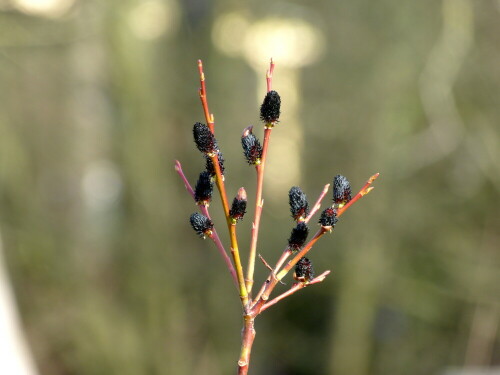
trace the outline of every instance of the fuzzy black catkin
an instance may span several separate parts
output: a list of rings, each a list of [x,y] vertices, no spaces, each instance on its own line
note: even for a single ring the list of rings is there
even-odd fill
[[[210,172],[206,171],[200,172],[199,178],[195,186],[195,199],[198,204],[208,203],[211,201],[213,190],[213,185]]]
[[[293,228],[289,239],[288,240],[289,248],[293,251],[297,251],[301,249],[305,243],[306,240],[309,233],[309,228],[308,228],[306,223],[302,222],[301,222],[294,228]]]
[[[334,227],[338,220],[337,213],[335,209],[331,207],[329,207],[324,210],[321,215],[318,223],[324,227]]]
[[[277,121],[280,116],[280,112],[281,100],[279,95],[276,91],[272,90],[267,93],[261,106],[260,111],[260,117],[263,122],[268,123],[272,123]]]
[[[339,174],[334,177],[333,182],[333,199],[334,203],[339,204],[345,204],[351,200],[351,187],[349,182],[347,178]]]
[[[205,236],[210,234],[213,228],[213,224],[211,220],[205,216],[199,213],[193,213],[190,217],[190,223],[193,229],[199,235],[204,238]]]
[[[216,140],[213,134],[210,130],[207,125],[198,122],[193,125],[193,135],[195,143],[198,149],[202,152],[206,154],[210,154],[216,152],[218,148]]]
[[[241,220],[246,212],[247,201],[236,198],[234,198],[232,205],[232,206],[229,213],[232,219],[237,220]]]
[[[309,210],[309,205],[307,201],[307,197],[299,187],[295,186],[290,189],[289,194],[289,201],[290,209],[293,219],[297,220],[302,217],[303,218],[307,217]]]
[[[294,279],[298,281],[306,282],[309,281],[314,278],[314,270],[312,264],[312,262],[307,258],[306,257],[302,257],[297,263],[295,267],[294,274]]]
[[[245,157],[247,161],[250,165],[254,165],[259,163],[262,156],[262,147],[257,137],[250,132],[247,134],[243,135],[241,141]]]
[[[215,178],[216,174],[215,170],[214,165],[211,158],[206,155],[205,154],[206,162],[206,169],[210,174],[211,176]],[[219,166],[222,175],[224,175],[225,169],[224,163],[224,159],[221,150],[217,152]]]

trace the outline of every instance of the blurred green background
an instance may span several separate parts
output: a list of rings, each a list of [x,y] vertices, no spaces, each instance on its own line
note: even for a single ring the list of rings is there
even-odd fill
[[[345,214],[333,234],[322,239],[310,254],[317,273],[332,269],[330,277],[274,306],[258,318],[250,373],[283,375],[456,374],[500,367],[500,221],[499,217],[500,163],[500,0],[340,1],[248,2],[177,0],[0,0],[0,228],[4,255],[26,337],[40,374],[60,375],[141,374],[233,374],[239,352],[241,321],[239,299],[213,243],[198,239],[188,224],[189,215],[197,210],[172,166],[179,159],[193,184],[205,164],[192,141],[192,123],[204,120],[198,97],[197,58],[204,60],[210,107],[215,116],[217,137],[226,159],[226,182],[230,198],[244,185],[252,202],[255,190],[254,170],[244,162],[240,144],[242,128],[253,124],[256,136],[263,137],[258,109],[265,92],[265,70],[271,55],[276,62],[274,87],[282,96],[282,119],[273,132],[264,196],[265,205],[258,251],[272,264],[279,257],[293,226],[287,206],[289,187],[300,184],[312,203],[335,174],[346,174],[356,192],[371,174],[381,172],[374,191]],[[248,250],[252,209],[238,228],[243,255]],[[210,208],[223,239],[227,240],[217,197]],[[256,276],[259,286],[267,272],[259,262]]]

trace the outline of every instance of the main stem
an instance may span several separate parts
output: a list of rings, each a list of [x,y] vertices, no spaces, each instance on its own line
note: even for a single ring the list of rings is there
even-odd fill
[[[255,338],[256,332],[254,327],[254,323],[255,315],[244,315],[244,326],[242,332],[242,344],[240,357],[238,361],[238,375],[247,375],[248,373],[251,351],[253,343]]]

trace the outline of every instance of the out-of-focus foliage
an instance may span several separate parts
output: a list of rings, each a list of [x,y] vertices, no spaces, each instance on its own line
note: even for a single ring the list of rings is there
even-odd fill
[[[226,182],[231,196],[243,185],[252,198],[255,186],[253,169],[246,164],[240,146],[241,130],[251,124],[260,138],[259,101],[264,97],[264,68],[272,54],[276,58],[275,86],[282,98],[282,120],[273,132],[261,232],[258,251],[271,263],[278,257],[293,226],[287,206],[289,187],[299,184],[313,202],[323,185],[339,173],[349,178],[355,192],[373,172],[381,172],[375,191],[355,205],[339,222],[333,235],[323,239],[309,255],[317,273],[333,269],[327,280],[284,301],[259,316],[251,369],[254,374],[407,374],[443,374],[450,368],[499,366],[500,278],[499,204],[500,176],[500,1],[449,0],[404,2],[396,0],[253,2],[150,0],[145,1],[5,0],[0,3],[0,226],[8,267],[31,349],[41,374],[177,374],[234,374],[239,348],[241,320],[238,297],[212,243],[198,239],[189,226],[188,217],[196,208],[173,169],[173,159],[179,159],[193,184],[204,164],[191,139],[192,123],[204,120],[198,97],[197,58],[204,59],[211,110],[215,116],[218,139],[226,160]],[[239,229],[242,252],[248,249],[251,207]],[[211,205],[215,223],[222,223],[217,197]],[[267,270],[258,264],[257,283],[262,281]]]

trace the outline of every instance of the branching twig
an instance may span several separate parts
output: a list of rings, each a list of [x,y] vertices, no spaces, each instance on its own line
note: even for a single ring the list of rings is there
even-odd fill
[[[337,217],[339,217],[352,205],[361,198],[370,192],[375,188],[369,186],[378,178],[379,174],[380,173],[376,173],[369,178],[365,184],[357,194],[346,204],[342,207],[338,209],[337,213]]]
[[[236,286],[238,286],[238,282],[235,270],[231,261],[219,237],[215,228],[213,228],[212,233],[209,237],[212,239],[215,244],[227,267]],[[183,172],[182,167],[180,162],[176,160],[175,163],[175,169],[183,181],[186,188],[188,192],[194,200],[195,196],[194,191],[191,185]],[[210,217],[207,205],[199,205],[198,207],[202,213],[209,218]]]
[[[236,225],[245,213],[247,202],[244,188],[240,189],[230,209],[222,168],[219,162],[221,154],[214,136],[215,129],[214,116],[209,110],[205,77],[201,60],[197,61],[200,80],[199,94],[207,125],[196,123],[193,131],[198,149],[204,153],[213,166],[213,170],[202,172],[195,191],[184,174],[180,163],[176,160],[175,168],[189,193],[198,204],[199,209],[203,215],[196,213],[191,216],[190,221],[194,230],[203,237],[209,236],[215,244],[225,262],[238,289],[243,309],[244,324],[242,334],[242,343],[238,366],[238,375],[247,375],[250,361],[250,356],[255,336],[254,319],[261,313],[285,298],[310,285],[322,282],[331,271],[326,271],[313,279],[312,262],[304,257],[323,235],[332,231],[339,217],[353,204],[373,189],[370,185],[378,177],[378,173],[372,176],[352,199],[349,181],[344,176],[338,175],[334,177],[334,203],[324,210],[319,221],[321,227],[312,238],[304,245],[309,231],[307,225],[320,208],[321,204],[329,189],[330,184],[325,185],[313,207],[307,215],[308,203],[305,195],[297,186],[291,189],[289,195],[292,216],[297,223],[288,241],[288,245],[282,253],[273,269],[259,253],[259,257],[270,273],[254,299],[250,298],[253,287],[258,238],[263,206],[263,191],[264,173],[272,129],[279,119],[281,99],[277,92],[272,90],[274,65],[272,58],[266,74],[267,95],[261,107],[261,118],[265,124],[262,148],[252,132],[252,127],[246,128],[241,139],[245,155],[249,163],[255,165],[257,182],[255,206],[246,276],[244,273],[239,251]],[[214,174],[229,232],[232,260],[222,244],[209,214],[208,207],[213,187],[211,178]],[[270,300],[271,294],[279,282],[291,271],[295,267],[294,279],[298,281],[287,291]],[[211,192],[203,199],[205,186]],[[202,143],[207,140],[208,148]]]
[[[283,299],[293,294],[299,290],[311,285],[322,282],[331,271],[327,270],[325,272],[313,279],[308,282],[300,282],[296,283],[287,291],[276,297],[270,301],[264,304],[259,312],[261,313],[268,308],[272,306]]]
[[[312,209],[304,221],[305,221],[307,224],[310,220],[314,215],[321,207],[321,203],[323,199],[329,190],[330,184],[326,184],[323,189],[320,195],[317,200]]]

